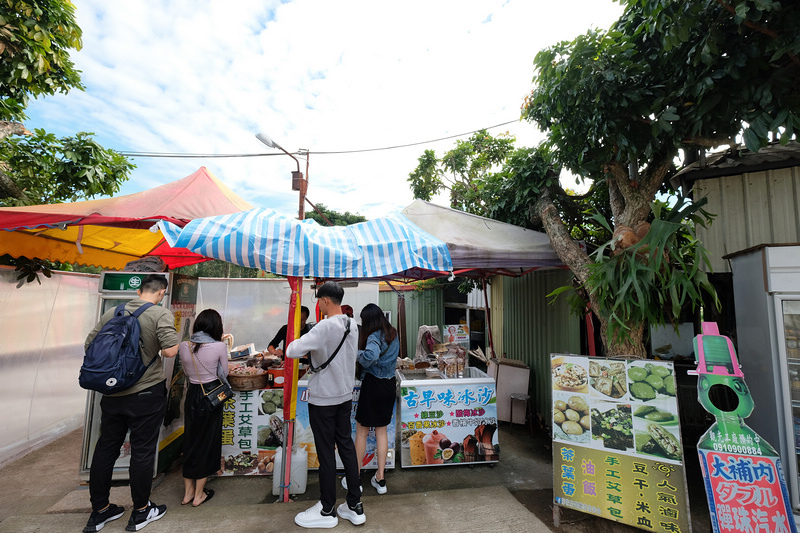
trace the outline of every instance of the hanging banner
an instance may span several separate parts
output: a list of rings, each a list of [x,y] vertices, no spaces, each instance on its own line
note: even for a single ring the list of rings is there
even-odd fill
[[[676,533],[691,531],[688,500],[680,434],[674,370],[670,362],[642,360],[618,360],[554,354],[551,358],[553,417],[554,503],[649,531]]]

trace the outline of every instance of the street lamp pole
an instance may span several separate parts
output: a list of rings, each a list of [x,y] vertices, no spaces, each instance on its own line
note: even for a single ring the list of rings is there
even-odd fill
[[[288,155],[297,163],[297,170],[292,172],[292,190],[299,191],[299,199],[298,220],[304,220],[304,209],[305,197],[307,189],[307,181],[300,170],[300,165],[299,161],[296,157],[281,146],[264,133],[257,133],[256,138],[262,143],[272,148],[276,148]],[[308,166],[309,164],[308,153],[306,150],[306,174],[308,174]]]
[[[294,448],[294,431],[296,414],[298,371],[298,364],[294,359],[286,358],[284,372],[286,379],[283,386],[284,398],[284,425],[282,449],[280,502],[290,502],[289,488],[291,484],[291,472],[292,452]],[[288,279],[292,293],[291,292],[287,327],[286,346],[299,337],[300,312],[303,277],[290,276]],[[260,133],[255,136],[259,141],[270,147],[279,149],[294,159],[297,165],[297,170],[292,172],[292,189],[299,191],[299,199],[298,220],[304,220],[304,207],[307,182],[303,177],[298,159],[265,134]],[[309,153],[305,151],[307,168],[308,173]],[[279,475],[276,471],[273,475]]]

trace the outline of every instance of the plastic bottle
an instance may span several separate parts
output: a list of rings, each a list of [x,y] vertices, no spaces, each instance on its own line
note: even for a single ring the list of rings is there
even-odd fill
[[[299,447],[295,445],[292,450],[291,461],[291,472],[289,490],[289,494],[302,494],[306,492],[308,467],[307,462],[307,452],[305,447]],[[282,447],[278,447],[274,460],[272,495],[277,496],[281,495],[281,484],[283,480],[281,479],[282,457]]]

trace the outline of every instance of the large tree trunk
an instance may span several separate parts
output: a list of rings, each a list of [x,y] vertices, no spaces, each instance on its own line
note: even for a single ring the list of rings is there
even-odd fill
[[[621,357],[646,358],[646,353],[644,343],[644,324],[632,325],[629,324],[628,338],[624,340],[620,340],[612,339],[608,331],[608,320],[603,317],[599,317],[601,328],[601,337],[604,344],[606,355],[610,357]]]
[[[559,257],[570,269],[580,283],[585,284],[589,276],[588,265],[592,263],[591,259],[577,242],[573,240],[557,209],[552,200],[549,191],[544,191],[534,207],[534,211],[541,221],[550,239],[551,244]],[[646,354],[643,341],[644,324],[626,324],[630,328],[628,340],[618,340],[611,337],[608,331],[608,318],[601,315],[599,311],[600,307],[596,299],[589,293],[589,304],[592,311],[598,318],[601,324],[601,336],[605,350],[607,356],[632,356],[638,358],[644,358]]]

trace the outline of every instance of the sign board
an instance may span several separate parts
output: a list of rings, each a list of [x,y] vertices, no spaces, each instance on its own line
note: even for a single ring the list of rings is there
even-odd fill
[[[467,350],[469,349],[470,337],[469,327],[464,324],[455,324],[453,325],[445,325],[444,330],[443,343],[454,343],[464,345]]]
[[[496,387],[493,378],[475,368],[469,367],[465,369],[468,377],[453,379],[418,379],[401,379],[400,416],[401,422],[402,467],[443,466],[479,462],[498,462],[499,456]]]
[[[779,456],[772,446],[746,425],[744,421],[753,411],[754,403],[746,384],[731,341],[720,334],[715,323],[703,323],[703,333],[694,338],[694,349],[698,367],[692,373],[698,375],[698,398],[702,406],[716,418],[715,422],[699,440],[697,447],[706,490],[712,527],[715,533],[742,531],[781,533],[797,532]],[[725,410],[714,402],[710,393],[711,389],[726,390],[737,398],[732,411]]]
[[[125,272],[111,272],[103,271],[100,276],[99,291],[103,293],[134,293],[134,298],[136,292],[140,287],[143,280],[148,276],[152,274],[164,276],[169,283],[170,277],[170,273],[159,273],[139,272],[135,273]]]
[[[223,438],[222,453],[225,467],[222,475],[273,475],[276,450],[283,445],[283,388],[235,391],[232,399],[223,406]],[[298,384],[298,396],[295,425],[295,443],[307,451],[308,469],[315,469],[319,467],[315,445],[309,421],[307,400],[308,396],[307,382],[301,380]],[[376,448],[377,444],[373,428],[369,433],[362,469],[377,468]],[[355,415],[361,385],[357,382],[353,395],[353,404],[351,416],[351,434],[355,441]],[[394,439],[390,437],[386,468],[394,468]],[[395,417],[393,416],[387,430],[390,436],[395,435]],[[344,468],[337,453],[336,459],[338,469]]]
[[[669,362],[643,360],[619,360],[555,354],[551,356],[553,403],[554,500],[557,505],[574,509],[649,531],[677,533],[690,531],[690,517],[680,434],[674,370]]]

